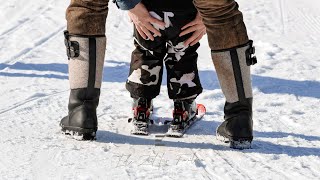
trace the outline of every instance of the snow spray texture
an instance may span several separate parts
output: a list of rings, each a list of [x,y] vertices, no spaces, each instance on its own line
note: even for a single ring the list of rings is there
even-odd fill
[[[184,46],[183,42],[193,34],[188,34],[184,36],[180,37],[179,36],[182,27],[194,19],[196,15],[196,12],[188,12],[180,13],[151,11],[150,14],[154,17],[166,23],[165,27],[153,26],[161,32],[162,37],[155,37],[155,41],[144,40],[139,34],[135,28],[134,31],[135,43],[136,48],[132,53],[132,57],[130,67],[130,73],[126,85],[127,90],[131,93],[131,97],[136,98],[140,97],[153,98],[159,94],[162,79],[163,67],[163,61],[165,62],[167,73],[167,82],[169,98],[174,99],[185,99],[196,98],[202,91],[202,87],[199,78],[197,66],[197,59],[198,57],[197,50],[200,45],[199,42],[193,46]]]

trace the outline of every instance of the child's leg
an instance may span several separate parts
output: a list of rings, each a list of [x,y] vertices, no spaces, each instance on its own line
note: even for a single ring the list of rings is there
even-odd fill
[[[156,37],[154,41],[144,40],[139,34],[135,28],[134,33],[135,40],[134,42],[136,49],[132,53],[129,76],[126,85],[127,90],[130,92],[132,98],[138,99],[139,97],[143,97],[149,99],[156,97],[159,93],[162,79],[163,65],[163,59],[165,55],[166,51],[165,42],[161,37]]]
[[[166,58],[167,78],[168,93],[170,99],[191,99],[195,98],[202,92],[202,88],[199,77],[198,72],[197,65],[197,61],[198,55],[196,51],[199,46],[198,42],[196,45],[189,47],[185,49],[184,48],[180,49],[179,47],[183,42],[169,45],[168,50],[169,52]]]
[[[131,131],[132,134],[143,135],[148,135],[148,128],[150,112],[152,109],[152,99],[156,97],[160,92],[161,83],[162,79],[163,65],[163,59],[166,53],[165,41],[163,41],[161,37],[156,37],[154,41],[144,40],[139,34],[135,28],[134,33],[135,39],[134,43],[136,48],[132,53],[132,57],[130,67],[130,73],[126,85],[127,90],[129,91],[133,100],[133,119],[132,117],[133,128]]]
[[[167,70],[168,93],[170,99],[194,99],[202,92],[202,88],[199,77],[198,73],[197,64],[198,53],[196,52],[201,43],[198,43],[193,46],[185,47],[183,44],[184,41],[190,37],[192,33],[179,37],[180,32],[182,27],[190,21],[194,19],[196,13],[191,13],[187,14],[176,14],[171,18],[172,27],[166,29],[166,34],[168,38],[167,53],[168,53],[165,59],[165,62]]]

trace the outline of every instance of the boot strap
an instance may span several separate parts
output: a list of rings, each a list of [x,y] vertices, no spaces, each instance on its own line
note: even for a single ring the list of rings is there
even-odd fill
[[[79,44],[77,41],[70,41],[70,35],[68,31],[64,31],[64,34],[65,40],[64,40],[66,48],[66,49],[67,54],[69,61],[71,57],[72,58],[79,57],[80,53]]]
[[[253,45],[253,41],[249,41],[249,44],[248,42],[249,47],[246,51],[245,54],[246,52],[246,62],[248,66],[253,65],[257,63],[257,59],[255,55],[254,57],[255,51],[255,47]]]

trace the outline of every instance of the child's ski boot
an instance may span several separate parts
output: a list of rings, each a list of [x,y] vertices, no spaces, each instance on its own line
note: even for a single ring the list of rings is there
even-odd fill
[[[168,131],[165,136],[176,137],[182,137],[187,129],[192,125],[197,118],[196,116],[197,114],[197,105],[193,99],[191,100],[175,100],[174,102],[173,119],[170,123]]]
[[[153,100],[140,97],[141,98],[135,99],[134,98],[133,107],[133,118],[129,118],[128,123],[132,122],[133,128],[131,131],[131,134],[140,135],[148,135],[149,133],[148,129],[150,123],[153,124],[153,120],[149,119],[152,112],[152,101]]]

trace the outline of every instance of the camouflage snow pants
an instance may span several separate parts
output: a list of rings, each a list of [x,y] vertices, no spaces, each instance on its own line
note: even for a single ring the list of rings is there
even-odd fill
[[[155,98],[160,92],[163,69],[163,61],[165,62],[167,73],[167,83],[169,98],[172,99],[187,99],[196,98],[202,91],[202,87],[200,83],[197,66],[197,61],[198,55],[196,51],[200,45],[199,43],[193,46],[187,47],[182,44],[191,34],[179,37],[179,35],[183,26],[195,18],[196,12],[187,13],[183,12],[178,13],[150,11],[150,14],[156,18],[162,20],[166,23],[166,27],[160,31],[163,35],[160,37],[156,37],[154,41],[144,40],[139,34],[136,29],[134,30],[135,44],[136,48],[132,53],[132,57],[130,67],[130,73],[126,85],[127,90],[130,92],[132,98],[144,97],[147,98]]]

